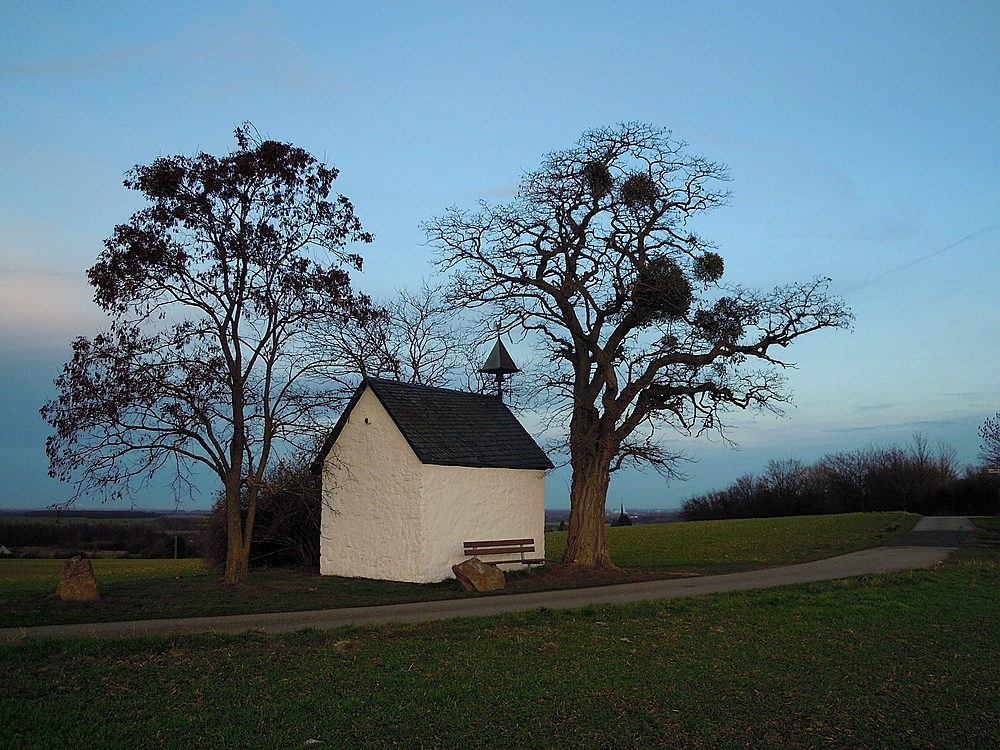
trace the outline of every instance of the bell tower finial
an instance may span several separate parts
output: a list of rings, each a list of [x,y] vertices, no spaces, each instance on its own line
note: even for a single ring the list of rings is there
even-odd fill
[[[502,388],[504,375],[520,372],[518,368],[502,343],[500,336],[501,327],[498,323],[497,330],[497,341],[480,372],[486,374],[491,374],[496,377],[497,397],[502,401],[503,397]]]

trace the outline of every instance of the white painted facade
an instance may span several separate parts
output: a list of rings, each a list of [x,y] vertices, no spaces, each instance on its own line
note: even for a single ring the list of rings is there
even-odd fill
[[[323,496],[320,574],[413,582],[433,582],[455,577],[450,567],[465,560],[462,547],[465,541],[533,537],[536,548],[535,557],[544,557],[544,471],[539,469],[512,469],[445,466],[421,463],[371,388],[364,389],[322,465]]]

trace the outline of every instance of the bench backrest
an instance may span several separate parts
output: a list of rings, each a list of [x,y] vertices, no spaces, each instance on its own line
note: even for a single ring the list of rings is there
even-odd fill
[[[464,552],[466,556],[528,553],[535,552],[534,539],[529,538],[525,539],[492,540],[476,541],[464,541]]]

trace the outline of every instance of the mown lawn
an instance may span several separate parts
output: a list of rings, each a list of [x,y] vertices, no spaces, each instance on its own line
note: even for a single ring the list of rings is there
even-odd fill
[[[0,747],[19,748],[433,748],[992,748],[1000,746],[1000,577],[995,554],[986,552],[933,570],[850,579],[771,590],[558,612],[548,611],[416,625],[381,626],[295,634],[24,642],[0,647]]]
[[[680,572],[728,572],[808,561],[850,552],[878,545],[913,527],[919,519],[918,515],[902,513],[854,513],[850,514],[641,525],[608,528],[608,541],[612,559],[621,567]],[[553,560],[559,559],[565,549],[567,534],[563,533],[546,534],[546,558]]]
[[[218,575],[205,570],[197,560],[94,560],[94,566],[102,601],[84,604],[60,601],[54,594],[63,562],[58,560],[0,560],[0,627],[307,610],[431,600],[468,596],[454,580],[425,585],[320,576],[289,570],[253,571],[249,584],[237,587],[221,585]],[[876,545],[913,526],[919,517],[902,513],[874,513],[775,519],[642,525],[609,529],[609,545],[614,561],[634,574],[715,573],[785,564],[830,556]],[[542,568],[516,584],[523,590],[566,585],[564,580],[549,582],[555,572]],[[558,560],[566,546],[566,532],[545,534],[547,560]],[[580,585],[616,582],[623,578],[600,576],[591,580],[578,576],[570,583]]]
[[[995,748],[1000,740],[1000,520],[976,518],[978,541],[934,569],[732,594],[419,624],[375,626],[269,636],[260,634],[107,640],[12,641],[0,646],[0,747],[33,748],[585,748]],[[168,586],[152,567],[145,572],[145,586]],[[172,581],[196,580],[207,574],[176,570]],[[805,532],[792,522],[785,532],[796,537]],[[731,537],[744,537],[753,524]]]
[[[93,560],[101,601],[84,603],[62,601],[55,595],[63,560],[0,560],[0,598],[5,606],[0,609],[0,627],[209,616],[263,612],[295,611],[443,599],[463,595],[456,581],[425,585],[320,576],[306,571],[281,569],[253,571],[249,583],[239,586],[224,585],[219,574],[206,570],[200,560]],[[31,573],[24,579],[19,575],[24,566]]]
[[[206,572],[200,559],[161,559],[141,560],[119,559],[97,559],[92,561],[97,579],[112,584],[153,582],[174,579],[203,576]],[[54,592],[64,561],[51,559],[0,559],[0,591],[5,596]]]

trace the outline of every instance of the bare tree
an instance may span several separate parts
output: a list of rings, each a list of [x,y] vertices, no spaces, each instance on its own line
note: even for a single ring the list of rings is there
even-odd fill
[[[915,432],[908,447],[910,453],[908,457],[912,475],[912,495],[921,500],[928,497],[935,491],[952,483],[958,478],[960,469],[955,448],[939,441],[935,449],[931,448],[928,436],[923,433]]]
[[[563,403],[572,471],[570,532],[564,562],[611,567],[603,522],[610,474],[626,465],[650,465],[669,476],[675,474],[680,455],[660,441],[662,427],[698,434],[711,429],[725,436],[722,417],[728,409],[778,409],[788,398],[780,369],[789,363],[777,353],[801,336],[819,329],[848,326],[851,316],[841,301],[828,295],[826,279],[761,291],[720,284],[724,259],[688,227],[689,219],[726,203],[724,167],[686,152],[684,145],[659,128],[634,123],[586,132],[575,147],[547,155],[539,169],[524,176],[516,199],[500,206],[481,202],[476,212],[453,208],[424,226],[439,251],[439,266],[454,275],[449,297],[456,303],[487,309],[533,336],[553,367],[545,386]]]
[[[986,419],[984,423],[980,427],[978,432],[982,442],[980,446],[979,458],[990,466],[1000,468],[1000,412],[991,417]]]
[[[190,482],[194,467],[208,467],[223,487],[227,535],[226,582],[245,581],[257,499],[267,468],[284,443],[309,445],[329,408],[329,393],[314,377],[314,363],[304,347],[304,333],[333,317],[339,321],[367,318],[369,300],[352,292],[348,269],[361,267],[361,257],[346,251],[348,241],[370,242],[347,197],[330,195],[337,172],[295,146],[261,138],[250,126],[236,129],[237,150],[221,157],[204,154],[159,158],[130,172],[124,186],[138,191],[151,203],[116,229],[88,274],[98,304],[113,318],[109,329],[93,338],[77,338],[72,358],[56,382],[60,396],[43,407],[42,415],[56,430],[47,443],[51,476],[76,483],[76,495],[93,489],[118,498],[144,486],[160,469],[173,470],[176,482]]]
[[[363,377],[380,377],[412,383],[478,390],[477,358],[482,347],[481,334],[475,326],[462,319],[459,310],[446,302],[441,287],[424,281],[419,290],[399,289],[393,297],[380,303],[372,315],[341,321],[330,320],[330,324],[311,331],[311,350],[324,375],[337,385],[342,401],[350,395]]]
[[[478,347],[472,328],[464,324],[454,305],[445,301],[442,288],[424,281],[419,291],[399,290],[396,297],[387,304],[392,325],[390,340],[395,359],[399,364],[401,381],[431,385],[460,384],[469,382],[468,374],[475,371],[474,360]]]

